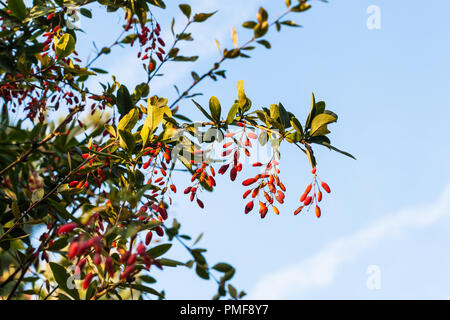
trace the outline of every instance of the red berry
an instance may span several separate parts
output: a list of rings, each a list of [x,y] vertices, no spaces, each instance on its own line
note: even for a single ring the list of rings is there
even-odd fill
[[[63,225],[58,228],[57,233],[58,235],[70,232],[77,227],[77,224],[75,223],[68,223]]]
[[[321,214],[321,210],[320,207],[316,206],[315,209],[315,213],[317,218],[320,218]]]
[[[303,201],[305,202],[303,202],[305,206],[310,204],[312,202],[312,198],[313,197],[309,196]]]
[[[83,282],[83,289],[86,290],[91,282],[94,275],[91,271],[90,273],[87,274]]]
[[[252,201],[251,201],[248,203],[247,204],[245,208],[245,213],[247,214],[252,210],[254,206],[254,202]]]
[[[326,183],[322,181],[321,184],[321,185],[327,193],[330,193],[331,192],[330,188]]]
[[[138,254],[141,256],[143,256],[145,254],[146,250],[146,249],[145,245],[142,242],[138,245],[137,250]]]

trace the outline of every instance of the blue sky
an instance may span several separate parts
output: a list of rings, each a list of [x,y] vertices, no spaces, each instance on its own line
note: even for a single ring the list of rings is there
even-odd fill
[[[332,193],[322,204],[322,218],[317,220],[312,212],[293,216],[299,197],[311,179],[309,165],[303,154],[290,146],[282,147],[281,176],[288,190],[280,216],[270,215],[263,221],[255,214],[244,215],[241,183],[231,183],[225,178],[219,179],[216,193],[201,195],[207,207],[201,211],[181,194],[177,196],[171,213],[181,222],[183,231],[194,236],[206,232],[199,245],[208,249],[207,258],[210,263],[226,261],[237,267],[234,285],[246,291],[251,298],[292,299],[373,299],[450,298],[450,256],[446,253],[450,224],[450,157],[449,138],[450,96],[449,22],[450,2],[443,0],[430,1],[419,5],[419,1],[333,0],[326,4],[313,0],[313,9],[291,19],[305,27],[269,34],[272,50],[261,48],[253,52],[252,59],[226,62],[228,80],[204,83],[198,87],[205,95],[196,99],[204,105],[212,94],[220,99],[223,108],[230,106],[236,95],[236,82],[245,79],[247,94],[258,107],[280,102],[303,119],[308,111],[311,93],[326,101],[328,107],[339,115],[338,123],[330,127],[333,144],[356,155],[357,162],[317,146],[318,174],[332,186]],[[284,1],[236,1],[199,0],[190,2],[195,13],[220,9],[208,22],[194,27],[198,40],[185,46],[186,53],[199,53],[201,57],[196,63],[170,66],[165,71],[168,78],[152,85],[153,94],[174,98],[173,82],[183,89],[189,83],[191,70],[206,71],[219,56],[213,40],[218,38],[223,47],[231,44],[231,27],[237,27],[240,41],[247,39],[249,32],[240,28],[240,22],[254,18],[260,4],[273,13],[284,11]],[[159,273],[158,288],[164,288],[169,299],[194,299],[211,297],[216,289],[214,283],[198,279],[192,270],[175,268]],[[90,37],[80,36],[79,42],[83,41],[82,55],[87,56],[92,47],[89,39],[96,37],[98,47],[110,44],[117,35],[122,14],[112,19],[94,6],[95,24],[83,17],[80,24]],[[103,59],[102,66],[110,69],[121,82],[132,85],[144,80],[139,64],[135,63],[135,53],[119,50]],[[367,7],[377,5],[381,10],[381,30],[367,30]],[[173,13],[179,29],[184,19],[174,5],[168,11],[154,10],[164,26],[168,26]],[[367,268],[372,265],[379,266],[381,289],[367,289]],[[196,121],[204,118],[187,100],[179,108]],[[183,248],[177,246],[168,256],[181,260],[189,258]],[[179,176],[179,186],[186,186],[186,177]]]

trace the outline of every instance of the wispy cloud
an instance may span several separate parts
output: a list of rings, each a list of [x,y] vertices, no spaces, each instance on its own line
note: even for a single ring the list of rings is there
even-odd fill
[[[304,294],[313,289],[330,285],[333,281],[339,268],[344,264],[353,260],[382,241],[413,228],[422,228],[434,224],[441,218],[450,213],[450,185],[448,185],[438,200],[426,205],[404,209],[379,219],[368,226],[350,235],[339,238],[309,258],[291,266],[286,267],[262,278],[256,285],[249,295],[249,299],[284,299],[290,297],[302,298]]]
[[[231,42],[231,30],[233,26],[237,26],[254,14],[256,14],[257,4],[257,0],[252,0],[239,2],[230,6],[227,2],[216,0],[205,0],[196,2],[192,6],[193,12],[210,12],[218,10],[218,14],[203,24],[192,24],[189,30],[195,38],[195,42],[180,42],[181,55],[196,55],[200,56],[200,60],[195,63],[175,63],[167,64],[162,71],[165,76],[160,78],[155,78],[156,81],[151,85],[152,92],[157,92],[175,84],[183,78],[187,76],[193,68],[199,66],[203,61],[207,61],[214,55],[219,55],[214,40],[216,39],[223,44]],[[141,63],[136,57],[134,50],[130,50],[130,52],[123,56],[118,60],[109,68],[112,74],[116,75],[119,81],[126,84],[134,85],[145,76]],[[185,21],[185,17],[180,13],[175,19],[181,26],[181,21]],[[163,39],[171,39],[172,36],[168,30],[163,33]]]

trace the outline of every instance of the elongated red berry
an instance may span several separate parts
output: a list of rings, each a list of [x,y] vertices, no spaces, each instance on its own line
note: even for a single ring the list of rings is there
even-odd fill
[[[303,201],[305,202],[303,202],[305,206],[310,204],[312,202],[312,198],[313,197],[309,196]]]
[[[321,210],[320,207],[316,206],[315,209],[315,213],[317,218],[320,218],[321,214]]]
[[[302,211],[303,207],[304,206],[301,206],[294,211],[294,215],[296,215],[300,213]]]
[[[87,274],[83,282],[83,289],[86,290],[91,282],[94,275],[91,271],[90,273]]]
[[[70,232],[77,227],[77,224],[75,223],[68,223],[63,225],[58,228],[57,233],[58,235],[63,234]]]
[[[101,255],[97,253],[98,254],[95,254],[93,261],[95,265],[100,265],[102,261],[101,256]]]
[[[129,265],[129,267],[128,265],[120,276],[121,279],[126,279],[134,269],[134,265]]]
[[[199,199],[197,199],[197,203],[199,206],[199,207],[203,209],[204,207],[204,206],[203,202]]]
[[[318,193],[318,197],[317,198],[318,202],[321,202],[322,198],[322,193],[319,189]]]
[[[237,169],[234,167],[233,167],[230,172],[230,177],[231,181],[234,181],[236,179],[237,173]]]
[[[78,185],[79,181],[73,181],[69,183],[69,187],[76,187]]]
[[[250,189],[246,191],[243,195],[243,199],[246,199],[248,195],[249,195],[252,190]]]
[[[109,256],[107,256],[105,260],[105,269],[111,277],[113,277],[115,272],[114,271],[113,261],[111,257]]]
[[[164,231],[162,227],[161,226],[157,226],[155,229],[155,233],[156,232],[158,236],[162,237],[164,235]]]
[[[136,262],[137,256],[136,254],[132,254],[128,257],[127,261],[127,265],[132,265]]]
[[[326,192],[329,193],[331,192],[330,188],[326,183],[322,181],[321,184],[321,185]]]
[[[146,250],[146,249],[145,245],[142,242],[138,245],[137,250],[138,254],[141,256],[143,256],[145,254]]]
[[[247,180],[243,181],[242,185],[247,186],[248,186],[254,183],[255,182],[257,181],[253,178],[248,178],[250,179],[245,179]]]
[[[245,208],[245,213],[247,214],[252,210],[254,206],[254,202],[252,201],[251,201],[248,203],[247,204]]]
[[[149,245],[151,241],[153,233],[152,235],[152,231],[149,231],[146,236],[145,243],[147,245]]]
[[[70,259],[74,258],[77,252],[78,252],[79,246],[78,242],[72,242],[70,246],[69,247],[68,254],[68,258]]]
[[[85,159],[87,159],[89,157],[89,153],[84,153],[83,155],[82,153],[82,158]]]

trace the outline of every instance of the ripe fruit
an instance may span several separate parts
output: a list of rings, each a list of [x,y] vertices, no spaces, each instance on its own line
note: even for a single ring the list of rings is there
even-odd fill
[[[252,201],[251,201],[248,203],[247,204],[245,208],[245,214],[247,214],[252,210],[254,206],[254,202]]]
[[[127,260],[127,265],[132,265],[136,262],[137,256],[136,254],[132,254],[132,256],[131,254]]]
[[[320,218],[321,214],[321,210],[320,207],[316,206],[315,209],[315,213],[317,218]]]
[[[231,181],[234,181],[235,180],[237,175],[237,171],[235,167],[233,167],[230,172],[230,177]]]
[[[63,225],[58,228],[57,233],[59,235],[64,234],[70,232],[77,227],[77,224],[75,223],[68,223]]]
[[[97,253],[98,254],[95,254],[93,261],[95,265],[100,265],[102,261],[101,256],[101,255]]]
[[[273,206],[273,210],[277,216],[278,214],[279,216],[279,211],[277,207]]]
[[[162,227],[161,226],[157,226],[155,229],[155,233],[156,232],[158,236],[162,237],[164,235],[164,231]]]
[[[303,202],[305,206],[309,205],[312,201],[312,197],[310,196],[309,196],[303,201],[305,202]]]
[[[203,209],[204,207],[204,206],[203,202],[199,199],[197,199],[197,203],[199,206],[199,207]]]
[[[79,181],[73,181],[69,183],[69,187],[76,187],[78,185]]]
[[[304,206],[301,206],[294,211],[294,215],[296,215],[300,213],[302,211],[303,207]]]
[[[329,193],[331,192],[330,188],[326,183],[322,181],[321,184],[321,185],[326,192]]]
[[[322,198],[322,193],[319,189],[318,194],[318,199],[317,197],[318,202],[321,202]]]
[[[142,242],[138,245],[137,250],[138,254],[141,256],[143,256],[145,254],[146,250],[146,249],[145,245]]]
[[[248,186],[254,183],[255,182],[257,181],[253,178],[248,178],[250,179],[245,179],[247,180],[243,181],[242,185],[247,186]]]
[[[145,243],[147,245],[149,245],[151,241],[152,237],[152,231],[149,231],[146,236]]]
[[[91,282],[94,275],[91,271],[90,273],[87,274],[83,282],[83,289],[86,290]]]
[[[243,195],[243,199],[247,198],[247,197],[250,193],[252,190],[250,189],[246,191]]]

